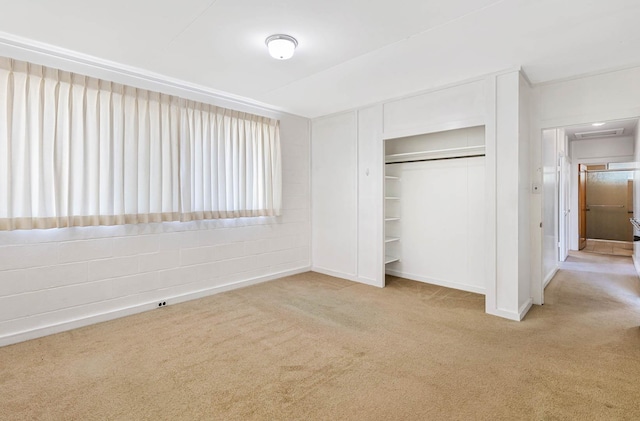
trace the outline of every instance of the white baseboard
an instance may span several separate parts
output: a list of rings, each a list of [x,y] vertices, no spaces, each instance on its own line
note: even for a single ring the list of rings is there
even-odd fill
[[[640,277],[640,263],[636,257],[634,252],[634,254],[632,256],[633,261],[634,265],[634,266],[639,277]]]
[[[155,309],[157,309],[157,301],[141,303],[137,305],[77,319],[73,319],[63,322],[26,331],[11,333],[4,336],[0,336],[0,347],[54,334],[135,314]],[[166,298],[168,305],[176,304],[216,294],[249,286],[301,273],[308,272],[311,268],[307,266],[291,270],[248,279],[241,281],[233,282],[215,287]]]
[[[486,312],[488,314],[514,321],[521,321],[520,315],[518,312],[505,310],[503,309],[490,309],[492,310],[487,309]]]
[[[374,286],[374,287],[383,288],[384,286],[384,280],[382,284],[381,284],[377,281],[374,279],[360,276],[357,278],[357,282],[367,285]]]
[[[339,278],[348,280],[350,281],[359,282],[359,281],[356,275],[333,270],[317,266],[312,266],[310,270],[319,273]]]
[[[533,300],[531,298],[521,306],[519,310],[519,321],[521,321],[525,316],[531,308],[533,304]]]
[[[521,306],[517,312],[503,309],[486,309],[487,314],[489,314],[504,318],[515,321],[521,321],[531,308],[533,304],[533,300],[531,298]]]
[[[559,267],[556,267],[546,276],[543,282],[543,289],[547,287],[547,286],[553,278],[557,273],[559,269]]]
[[[486,292],[485,288],[475,286],[436,279],[413,274],[404,273],[399,271],[396,271],[391,269],[387,269],[386,273],[390,275],[407,279],[431,284],[446,287],[480,294],[485,295]]]
[[[381,285],[379,282],[374,279],[369,278],[346,273],[333,270],[321,267],[316,266],[312,266],[310,270],[319,273],[339,278],[380,288],[384,287],[384,284]]]

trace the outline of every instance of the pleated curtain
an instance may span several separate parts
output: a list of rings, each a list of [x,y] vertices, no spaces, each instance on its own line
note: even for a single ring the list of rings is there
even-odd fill
[[[280,215],[281,203],[281,162],[279,124],[277,120],[231,110],[11,59],[0,58],[0,230],[140,223]]]

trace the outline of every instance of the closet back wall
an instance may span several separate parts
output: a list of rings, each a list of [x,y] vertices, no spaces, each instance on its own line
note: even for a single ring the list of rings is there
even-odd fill
[[[400,223],[402,227],[400,261],[388,266],[387,273],[405,278],[477,293],[485,293],[485,262],[486,258],[484,212],[485,207],[484,186],[484,157],[474,157],[445,160],[395,164],[401,181],[400,205]]]
[[[429,151],[449,151],[450,158],[444,159],[386,164],[386,174],[400,177],[398,199],[387,202],[390,213],[399,216],[400,220],[392,224],[398,224],[399,232],[391,234],[401,238],[396,247],[400,261],[387,265],[386,273],[405,278],[483,294],[486,288],[486,252],[485,211],[486,206],[485,189],[485,157],[461,157],[456,155],[465,152],[464,147],[477,147],[481,154],[485,143],[485,126],[469,128],[446,131],[385,141],[386,155],[421,152],[426,157]]]

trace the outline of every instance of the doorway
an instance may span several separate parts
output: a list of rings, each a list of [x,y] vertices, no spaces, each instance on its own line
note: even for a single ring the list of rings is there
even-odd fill
[[[634,207],[634,177],[636,177],[635,189],[640,190],[640,180],[635,161],[638,138],[638,119],[590,123],[577,126],[542,129],[542,166],[539,170],[542,176],[542,225],[542,302],[544,302],[544,290],[567,257],[578,251],[633,256],[633,234],[639,235],[640,231],[635,231],[630,222],[635,208],[640,210],[640,197],[635,198],[638,203]]]
[[[579,165],[578,188],[578,196],[580,213],[579,218],[579,249],[589,252],[627,256],[631,256],[633,247],[633,227],[629,221],[633,216],[633,182],[634,172],[630,169],[634,164],[610,163],[604,164]]]

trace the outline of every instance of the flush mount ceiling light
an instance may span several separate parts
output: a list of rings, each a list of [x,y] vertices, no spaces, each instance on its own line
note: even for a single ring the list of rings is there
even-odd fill
[[[598,122],[596,123],[592,123],[592,126],[598,127],[601,126],[602,126],[606,123],[602,122]]]
[[[296,48],[298,44],[297,40],[289,35],[279,34],[275,34],[266,38],[265,43],[267,45],[270,55],[274,58],[280,60],[286,60],[292,57]]]

